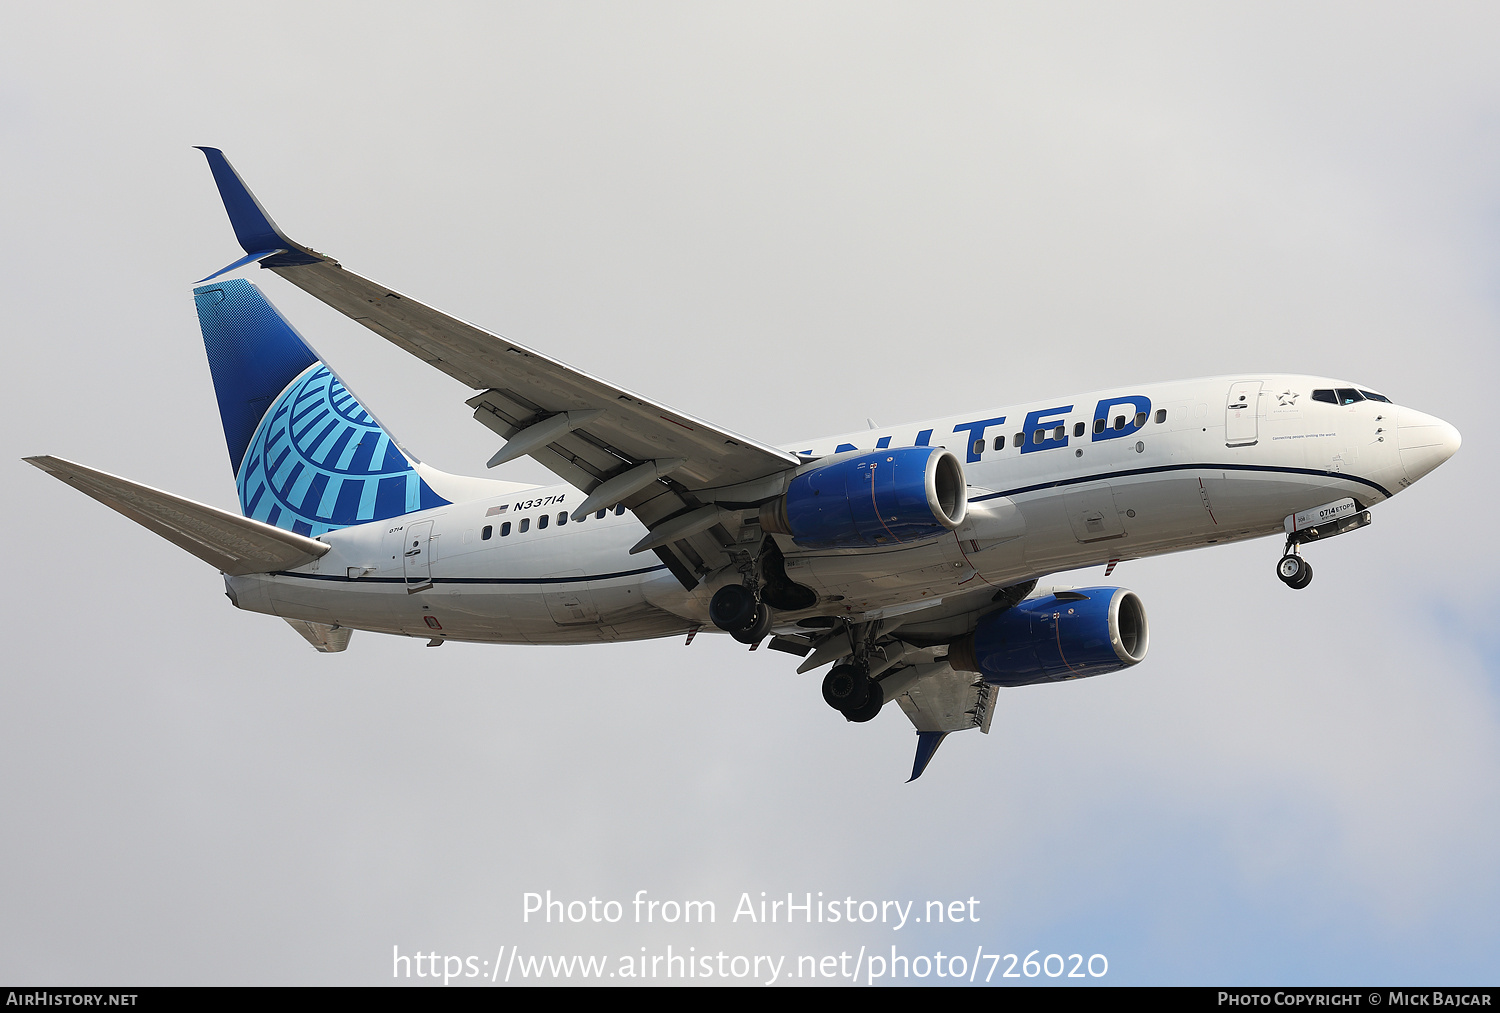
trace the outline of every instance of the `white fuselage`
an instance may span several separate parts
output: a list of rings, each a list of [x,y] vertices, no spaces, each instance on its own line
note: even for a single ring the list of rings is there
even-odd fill
[[[1436,418],[1387,402],[1368,399],[1344,406],[1312,400],[1313,390],[1358,388],[1349,382],[1305,376],[1254,375],[1206,379],[1097,392],[803,442],[785,449],[820,457],[843,451],[919,445],[944,446],[964,460],[970,513],[958,530],[914,545],[862,550],[803,550],[779,535],[790,578],[819,592],[820,603],[805,614],[886,614],[991,586],[1001,587],[1062,570],[1280,533],[1287,515],[1349,496],[1368,508],[1430,472],[1457,449],[1458,433]],[[659,637],[706,625],[709,594],[738,573],[710,574],[699,588],[687,592],[653,552],[628,553],[645,531],[628,511],[564,521],[583,495],[567,486],[500,492],[393,519],[331,531],[321,537],[331,550],[316,562],[290,572],[225,578],[238,607],[343,627],[432,638],[504,643],[579,643]]]

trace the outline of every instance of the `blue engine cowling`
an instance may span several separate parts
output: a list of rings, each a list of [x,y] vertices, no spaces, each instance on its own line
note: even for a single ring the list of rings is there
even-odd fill
[[[799,472],[784,495],[760,508],[760,521],[764,530],[790,535],[798,546],[809,548],[885,547],[921,541],[957,528],[964,520],[967,507],[966,487],[961,464],[953,453],[939,447],[912,447],[874,451],[850,456]]]
[[[1121,588],[1097,587],[1063,591],[1024,601],[1008,609],[981,617],[975,632],[951,644],[948,660],[955,670],[975,672],[991,684],[1010,686],[1074,679],[1116,671],[1144,660],[1148,644],[1148,625],[1142,601],[1134,592]]]

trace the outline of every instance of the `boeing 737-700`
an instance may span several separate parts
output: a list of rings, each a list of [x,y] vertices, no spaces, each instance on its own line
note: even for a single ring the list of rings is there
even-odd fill
[[[949,732],[989,727],[998,689],[1105,674],[1139,663],[1148,651],[1148,616],[1138,595],[1121,587],[1040,587],[1048,574],[1133,558],[1274,535],[1284,538],[1275,573],[1289,588],[1304,589],[1313,577],[1301,547],[1369,524],[1373,507],[1429,473],[1460,447],[1455,427],[1348,379],[1257,373],[1138,386],[1009,405],[774,447],[689,416],[441,312],[342,268],[337,261],[286,238],[218,149],[203,148],[244,256],[193,289],[242,511],[237,515],[50,456],[27,460],[218,567],[236,607],[283,618],[321,652],[344,651],[354,630],[496,644],[567,644],[695,635],[701,628],[802,658],[798,672],[821,670],[823,699],[850,721],[869,721],[893,700],[918,729],[915,780]],[[547,488],[445,474],[422,463],[383,428],[253,284],[222,275],[256,262],[472,389],[473,417],[504,440],[489,467],[529,455],[561,480]]]

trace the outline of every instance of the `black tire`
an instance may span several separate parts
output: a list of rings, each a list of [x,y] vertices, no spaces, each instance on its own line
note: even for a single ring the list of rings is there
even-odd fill
[[[872,684],[867,675],[854,665],[848,664],[841,664],[835,666],[824,678],[822,686],[823,697],[830,707],[842,711],[858,708],[866,703]]]
[[[709,610],[711,621],[720,629],[731,633],[747,629],[756,619],[757,602],[749,589],[741,585],[726,585],[718,590],[712,597]]]
[[[1277,565],[1277,577],[1289,586],[1293,586],[1295,581],[1299,578],[1305,563],[1299,556],[1289,554],[1281,557]]]
[[[885,701],[883,692],[879,684],[867,678],[869,685],[867,698],[864,704],[858,708],[846,709],[843,713],[849,722],[861,723],[869,721],[879,714]]]
[[[748,645],[757,643],[764,638],[769,631],[772,623],[772,616],[769,608],[764,604],[759,604],[756,609],[754,621],[745,629],[736,631],[731,631],[731,635],[735,640]]]
[[[1288,586],[1298,590],[1306,588],[1311,583],[1313,576],[1312,566],[1303,559],[1302,564],[1301,571],[1295,580],[1288,582]]]

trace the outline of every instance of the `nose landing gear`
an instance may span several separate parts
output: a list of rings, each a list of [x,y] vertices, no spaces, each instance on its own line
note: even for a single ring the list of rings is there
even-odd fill
[[[1312,579],[1312,568],[1299,554],[1300,545],[1345,533],[1368,525],[1371,521],[1371,511],[1351,496],[1346,498],[1286,516],[1283,522],[1287,535],[1283,555],[1277,564],[1277,577],[1294,590],[1307,587]]]
[[[1289,543],[1286,553],[1277,563],[1277,576],[1286,585],[1294,589],[1303,589],[1311,583],[1313,571],[1309,563],[1298,554],[1296,543]]]

